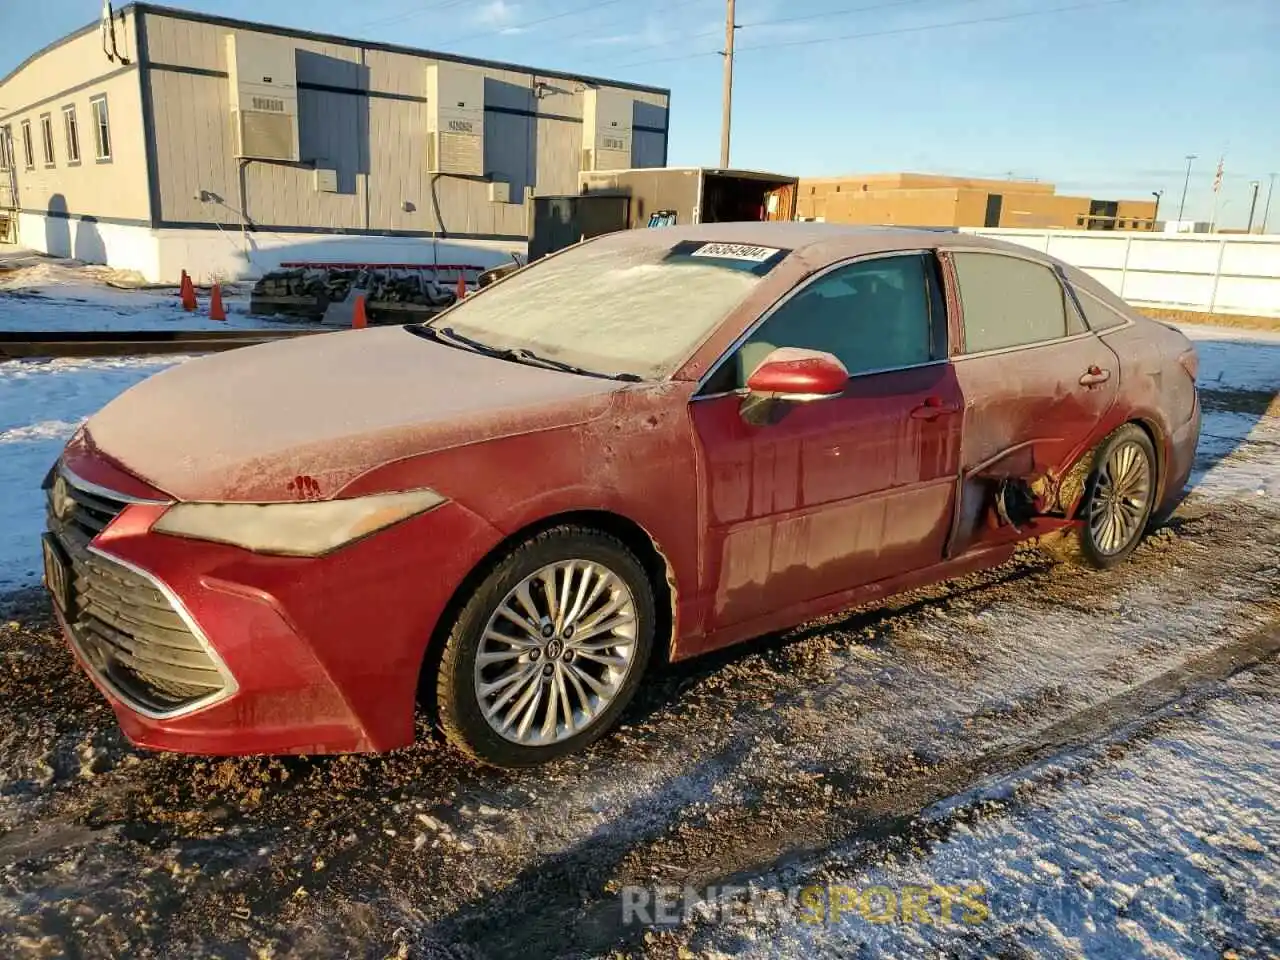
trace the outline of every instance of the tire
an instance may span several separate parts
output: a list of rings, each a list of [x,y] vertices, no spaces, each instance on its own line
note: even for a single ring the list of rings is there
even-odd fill
[[[1082,522],[1075,535],[1080,559],[1099,569],[1108,569],[1124,561],[1140,543],[1148,527],[1159,483],[1157,460],[1151,438],[1138,424],[1128,423],[1113,432],[1095,449],[1079,512]]]
[[[438,721],[449,743],[479,761],[506,769],[539,765],[581,749],[609,731],[632,698],[651,657],[656,619],[654,589],[639,560],[622,541],[592,528],[565,525],[546,530],[515,547],[496,564],[462,607],[445,642],[436,679]]]

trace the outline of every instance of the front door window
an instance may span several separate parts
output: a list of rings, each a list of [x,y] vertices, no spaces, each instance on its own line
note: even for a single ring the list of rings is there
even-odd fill
[[[945,351],[945,310],[932,277],[933,259],[919,253],[861,261],[834,270],[817,279],[779,307],[749,337],[727,366],[732,368],[716,392],[738,389],[769,353],[780,347],[797,347],[830,352],[844,364],[851,376],[878,371],[901,369],[943,358]]]

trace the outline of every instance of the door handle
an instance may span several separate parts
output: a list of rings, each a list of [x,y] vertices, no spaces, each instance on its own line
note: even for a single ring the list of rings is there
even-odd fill
[[[1097,385],[1105,382],[1109,380],[1111,375],[1109,370],[1100,368],[1096,365],[1088,368],[1085,374],[1080,377],[1078,382],[1082,385],[1089,386]]]
[[[922,403],[911,410],[910,415],[913,419],[933,420],[943,415],[953,414],[959,411],[959,406],[945,404],[938,396],[928,396]]]

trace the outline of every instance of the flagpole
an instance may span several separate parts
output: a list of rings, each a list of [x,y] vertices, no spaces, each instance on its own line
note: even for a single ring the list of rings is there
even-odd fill
[[[1213,188],[1214,197],[1209,232],[1214,234],[1216,231],[1218,210],[1224,169],[1225,156],[1219,158],[1220,159],[1215,177]]]

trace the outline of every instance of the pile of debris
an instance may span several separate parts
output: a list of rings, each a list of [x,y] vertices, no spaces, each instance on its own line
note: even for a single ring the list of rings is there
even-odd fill
[[[456,300],[458,279],[462,278],[468,290],[475,290],[484,268],[472,265],[356,264],[284,264],[282,268],[268,273],[255,283],[250,298],[250,314],[322,322],[331,304],[341,304],[356,294],[364,294],[368,318],[371,322],[402,323],[425,318],[453,304]]]

